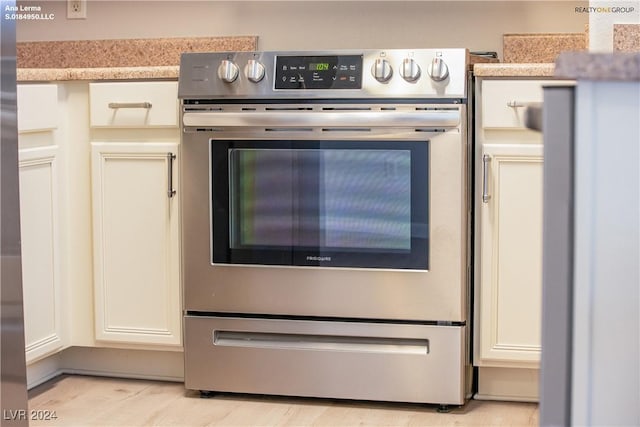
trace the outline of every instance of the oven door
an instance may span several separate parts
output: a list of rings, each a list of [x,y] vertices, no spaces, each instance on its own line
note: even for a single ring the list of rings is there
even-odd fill
[[[428,141],[299,140],[226,140],[210,139],[212,264],[238,264],[428,270],[429,242],[428,202],[429,198],[429,162]]]
[[[469,203],[468,198],[467,141],[460,129],[415,130],[389,129],[366,131],[240,131],[193,127],[184,128],[181,150],[182,271],[185,312],[202,313],[396,320],[431,322],[465,322],[467,317]],[[328,267],[323,257],[335,257],[337,263]],[[379,178],[384,173],[398,182],[385,182]],[[387,239],[379,239],[379,228],[386,228]],[[341,161],[351,165],[351,170],[345,171]]]

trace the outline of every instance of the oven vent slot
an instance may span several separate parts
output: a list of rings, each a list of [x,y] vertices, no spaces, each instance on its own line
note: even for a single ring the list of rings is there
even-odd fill
[[[310,128],[292,127],[294,128],[287,127],[283,127],[281,128],[265,128],[265,132],[312,132],[314,128]]]
[[[383,111],[396,111],[396,107],[381,107],[380,110]]]
[[[256,111],[257,109],[258,108],[252,107],[242,107],[241,111]]]
[[[370,132],[373,130],[370,128],[322,128],[322,132]]]
[[[266,106],[265,111],[312,111],[314,107],[267,107]]]
[[[429,354],[429,339],[390,338],[374,337],[342,336],[299,334],[267,333],[261,332],[238,332],[213,330],[213,346],[264,348],[286,350],[339,351],[370,353],[379,353],[425,355]]]
[[[322,110],[325,111],[370,111],[373,109],[369,107],[323,107]]]
[[[447,132],[447,129],[439,128],[418,128],[414,130],[416,131],[414,132],[419,132],[438,133],[442,133]]]
[[[195,107],[184,106],[183,109],[184,112],[203,112],[220,111],[224,111],[224,108],[220,107],[212,107],[214,106],[209,107],[205,106]]]
[[[219,128],[205,127],[200,127],[192,128],[194,127],[190,127],[188,128],[184,128],[184,132],[187,133],[208,132],[219,132],[223,130]]]
[[[415,110],[418,111],[457,111],[460,109],[456,107],[416,107]]]

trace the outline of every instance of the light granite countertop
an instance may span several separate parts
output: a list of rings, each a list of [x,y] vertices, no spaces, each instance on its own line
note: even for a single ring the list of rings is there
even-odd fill
[[[521,64],[510,63],[488,64],[475,64],[473,69],[475,77],[549,77],[558,79],[585,80],[640,81],[640,53],[625,53],[621,52],[611,53],[563,52],[558,57],[555,63]]]
[[[493,64],[475,64],[473,70],[475,76],[478,77],[555,77],[555,63],[495,63]]]
[[[628,53],[624,52],[606,53],[566,52],[560,54],[556,62],[556,68],[555,73],[556,77],[580,80],[609,81],[640,81],[640,53]]]

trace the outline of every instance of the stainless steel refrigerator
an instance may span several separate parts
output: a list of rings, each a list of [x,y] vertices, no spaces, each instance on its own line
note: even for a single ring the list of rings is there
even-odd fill
[[[0,142],[0,309],[1,325],[0,352],[0,399],[1,407],[0,426],[27,426],[28,422],[23,311],[19,202],[17,118],[16,93],[16,34],[15,21],[8,19],[5,13],[6,8],[15,6],[15,0],[9,1],[2,0],[2,17],[0,17],[0,48],[1,62],[0,85],[1,119]]]

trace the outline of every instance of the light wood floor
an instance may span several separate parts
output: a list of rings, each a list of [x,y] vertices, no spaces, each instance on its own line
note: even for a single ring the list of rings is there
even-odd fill
[[[481,426],[538,426],[538,405],[527,403],[471,401],[447,414],[436,413],[436,405],[392,404],[368,402],[226,394],[220,394],[208,399],[200,398],[199,393],[185,390],[182,383],[63,375],[29,391],[29,409],[32,415],[45,415],[55,412],[57,419],[29,421],[31,426],[252,426]]]

